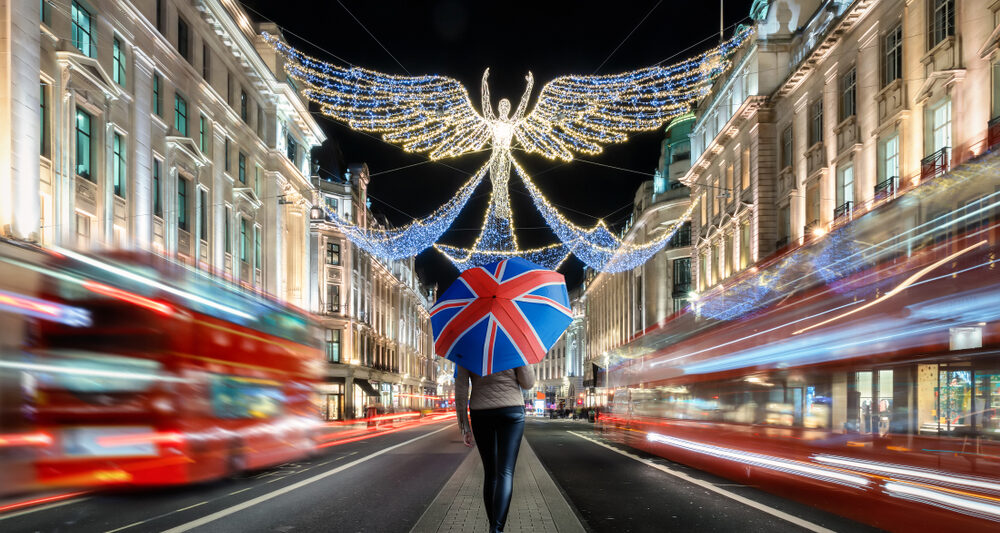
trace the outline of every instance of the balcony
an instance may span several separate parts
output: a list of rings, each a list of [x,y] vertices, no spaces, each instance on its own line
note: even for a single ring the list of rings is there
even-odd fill
[[[944,147],[922,159],[921,162],[921,181],[931,179],[944,174],[949,170],[949,155],[950,147]]]
[[[893,176],[875,185],[874,190],[874,202],[877,202],[895,197],[899,187],[899,180],[898,176]]]
[[[775,246],[776,249],[781,249],[789,245],[789,237],[786,236],[781,238],[776,241]]]
[[[850,219],[853,211],[853,201],[847,201],[842,204],[835,209],[833,218],[835,223],[838,223]]]
[[[991,149],[1000,143],[1000,116],[993,118],[988,122],[988,149]]]
[[[778,197],[780,198],[795,190],[796,186],[796,179],[793,167],[787,167],[781,170],[778,176]]]
[[[836,126],[834,130],[836,135],[836,144],[837,154],[842,154],[846,151],[854,147],[860,143],[859,132],[856,115],[852,115]]]
[[[819,220],[813,220],[808,223],[804,226],[803,233],[807,238],[811,236],[815,230],[821,228]]]

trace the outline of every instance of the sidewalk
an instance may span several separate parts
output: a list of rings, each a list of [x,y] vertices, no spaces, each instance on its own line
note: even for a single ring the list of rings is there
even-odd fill
[[[509,533],[544,532],[583,533],[585,529],[525,439],[523,438],[514,477],[513,496],[504,532]],[[410,533],[463,532],[488,531],[488,524],[482,499],[483,471],[478,453],[471,449],[466,458],[442,489]]]

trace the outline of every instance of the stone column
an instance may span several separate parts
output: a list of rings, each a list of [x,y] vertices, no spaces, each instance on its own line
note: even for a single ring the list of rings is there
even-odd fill
[[[39,119],[40,99],[40,55],[39,6],[38,2],[0,0],[0,234],[8,234],[17,238],[38,240],[40,213],[39,185],[40,179],[40,123]]]
[[[152,135],[151,130],[153,61],[138,48],[132,47],[131,52],[134,67],[132,71],[133,89],[133,104],[131,112],[132,119],[129,151],[133,179],[127,189],[131,199],[129,213],[131,217],[130,230],[132,242],[139,249],[147,250],[151,248],[152,232]]]

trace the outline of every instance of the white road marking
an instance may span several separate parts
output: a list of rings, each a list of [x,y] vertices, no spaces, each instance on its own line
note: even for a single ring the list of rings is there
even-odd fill
[[[209,503],[209,501],[202,501],[202,502],[152,517],[105,532],[106,533],[114,533],[140,525],[155,520],[177,513],[185,511]]]
[[[316,475],[301,481],[275,490],[269,493],[197,519],[168,530],[164,533],[182,533],[207,524],[298,489],[321,480],[393,450],[446,430],[453,429],[450,424],[439,429],[378,451],[331,470]]]
[[[250,490],[256,487],[252,486],[246,488],[231,492],[227,495],[233,495],[238,494],[245,491]]]
[[[7,519],[25,515],[36,512],[55,508],[84,501],[90,499],[89,495],[82,498],[70,499],[49,504],[30,508],[23,510],[0,515],[0,521]]]
[[[819,533],[835,533],[831,530],[750,499],[721,488],[711,483],[692,477],[685,473],[668,468],[664,466],[583,435],[569,430],[570,434],[598,445],[630,458],[685,481],[776,517],[811,531]]]

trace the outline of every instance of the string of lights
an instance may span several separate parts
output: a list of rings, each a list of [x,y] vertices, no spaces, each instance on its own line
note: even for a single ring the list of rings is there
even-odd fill
[[[416,220],[402,227],[386,229],[375,227],[364,227],[343,218],[335,211],[325,208],[326,220],[336,226],[356,245],[373,255],[391,260],[401,259],[414,256],[434,244],[452,224],[484,177],[490,166],[484,165],[462,186],[453,198],[425,218]]]
[[[491,183],[491,197],[479,237],[470,249],[442,244],[434,245],[461,270],[510,256],[520,256],[554,269],[572,253],[594,269],[616,273],[639,266],[663,248],[697,204],[696,200],[670,230],[649,243],[629,244],[616,237],[601,220],[590,230],[573,225],[554,208],[510,154],[515,143],[526,152],[568,162],[577,154],[597,155],[605,144],[626,142],[629,133],[656,129],[672,118],[690,111],[691,103],[708,91],[713,80],[729,66],[731,53],[753,33],[748,27],[713,49],[670,66],[654,66],[618,74],[561,76],[544,85],[530,114],[527,109],[534,80],[530,71],[525,78],[527,86],[515,110],[508,99],[500,99],[495,113],[489,95],[488,68],[484,73],[481,86],[482,112],[475,110],[465,87],[456,79],[441,75],[403,76],[386,74],[354,66],[343,67],[308,56],[264,32],[263,38],[285,58],[286,74],[303,85],[303,97],[319,105],[322,113],[359,131],[379,133],[386,142],[398,144],[407,152],[425,152],[433,160],[477,152],[488,144],[492,156],[452,200],[427,217],[398,229],[367,229],[328,213],[328,219],[364,250],[391,259],[412,256],[431,245],[446,231],[488,170]],[[527,187],[533,201],[561,242],[537,249],[521,250],[517,243],[509,197],[509,177],[512,164]]]

